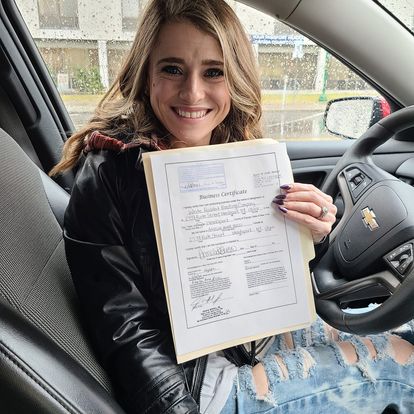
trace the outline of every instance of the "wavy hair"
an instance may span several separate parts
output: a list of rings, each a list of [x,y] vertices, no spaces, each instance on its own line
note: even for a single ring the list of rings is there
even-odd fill
[[[219,43],[223,53],[224,73],[231,99],[231,107],[229,113],[222,123],[212,131],[211,144],[260,138],[262,134],[260,125],[261,111],[261,97],[256,60],[248,37],[232,8],[223,0],[150,0],[143,11],[133,44],[116,79],[99,103],[90,121],[67,140],[64,146],[61,161],[51,170],[50,175],[58,174],[75,166],[90,134],[95,130],[110,137],[121,137],[129,142],[151,140],[154,134],[168,147],[170,135],[154,114],[150,104],[147,85],[150,54],[156,44],[160,30],[167,23],[187,21],[193,24],[200,30],[214,37]]]

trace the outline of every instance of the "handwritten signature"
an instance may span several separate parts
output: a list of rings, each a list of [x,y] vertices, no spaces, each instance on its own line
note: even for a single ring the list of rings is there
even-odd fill
[[[237,247],[233,245],[234,246],[228,246],[224,247],[224,246],[215,247],[211,249],[205,250],[199,249],[199,258],[202,259],[215,256],[219,256],[219,257],[236,252],[237,251]]]
[[[223,297],[223,293],[221,293],[216,295],[214,294],[192,301],[190,305],[192,310],[198,309],[204,307],[208,305],[213,305],[226,299],[224,298]]]

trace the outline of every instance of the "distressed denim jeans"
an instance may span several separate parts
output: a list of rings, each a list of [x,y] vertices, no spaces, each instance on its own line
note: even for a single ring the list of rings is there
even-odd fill
[[[279,414],[349,414],[353,413],[380,414],[386,407],[394,409],[396,413],[407,414],[414,414],[414,357],[412,344],[414,344],[413,321],[392,332],[362,337],[336,331],[318,319],[311,327],[278,336],[261,361],[267,378],[268,392],[259,396],[255,388],[251,366],[244,366],[239,368],[232,391],[221,414],[254,414],[258,413]],[[344,341],[351,352],[345,352]]]

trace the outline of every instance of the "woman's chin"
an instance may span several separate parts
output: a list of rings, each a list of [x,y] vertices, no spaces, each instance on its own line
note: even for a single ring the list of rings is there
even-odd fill
[[[173,136],[175,137],[172,141],[172,147],[174,148],[198,146],[209,145],[210,141],[211,134],[208,136],[202,136],[198,137],[193,135],[177,135],[179,134]]]

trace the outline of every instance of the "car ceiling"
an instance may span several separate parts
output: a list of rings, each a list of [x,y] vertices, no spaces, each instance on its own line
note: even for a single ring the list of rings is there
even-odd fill
[[[270,15],[278,18],[327,49],[338,58],[350,66],[384,95],[389,97],[399,106],[406,106],[414,104],[414,84],[411,80],[414,73],[414,36],[374,1],[360,0],[306,0],[240,0],[245,4],[256,8]]]

